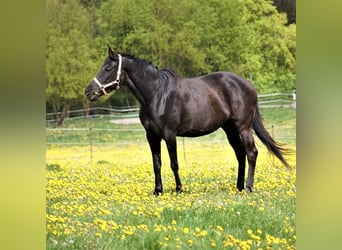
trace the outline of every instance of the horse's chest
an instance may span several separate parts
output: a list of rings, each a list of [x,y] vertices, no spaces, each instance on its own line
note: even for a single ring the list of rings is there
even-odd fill
[[[144,112],[142,116],[141,114],[141,119],[142,123],[146,130],[148,130],[161,137],[164,137],[166,131],[175,131],[179,124],[179,115],[172,111],[172,110],[168,112]]]
[[[145,111],[146,112],[141,113],[140,116],[140,117],[142,124],[146,130],[152,131],[153,133],[157,135],[161,135],[164,125],[163,127],[163,123],[161,117],[158,116]]]

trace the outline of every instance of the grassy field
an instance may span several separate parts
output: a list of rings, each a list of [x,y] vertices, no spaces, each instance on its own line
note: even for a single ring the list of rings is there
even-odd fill
[[[94,138],[93,158],[89,158],[89,145],[49,145],[46,150],[46,174],[47,178],[46,195],[46,249],[224,249],[295,249],[296,237],[295,217],[296,205],[296,178],[295,171],[288,171],[275,159],[269,156],[265,148],[258,143],[259,152],[255,180],[255,192],[248,194],[235,189],[237,174],[236,159],[222,132],[197,139],[186,139],[184,149],[180,139],[178,147],[180,174],[185,192],[176,196],[174,179],[170,166],[166,148],[164,142],[162,148],[162,174],[165,193],[157,198],[152,195],[154,180],[150,154],[143,131],[103,131]],[[270,129],[274,124],[275,135],[295,152],[295,110],[284,109],[262,110],[266,126]],[[107,129],[141,129],[140,125],[113,125],[105,118],[100,121],[96,119],[66,122],[66,128],[84,128],[89,127]],[[57,141],[84,140],[84,144],[88,143],[88,136],[83,134],[76,135],[62,130],[60,137],[47,133],[47,142],[58,139]],[[286,157],[295,170],[296,158],[294,153]],[[142,143],[129,143],[134,141]]]

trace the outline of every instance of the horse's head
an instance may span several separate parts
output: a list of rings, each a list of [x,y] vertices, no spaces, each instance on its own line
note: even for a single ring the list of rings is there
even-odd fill
[[[120,89],[120,80],[121,72],[122,58],[120,54],[115,54],[110,47],[108,50],[108,56],[101,67],[96,77],[94,77],[85,90],[85,94],[90,101],[96,101],[100,96],[105,95],[116,89]]]

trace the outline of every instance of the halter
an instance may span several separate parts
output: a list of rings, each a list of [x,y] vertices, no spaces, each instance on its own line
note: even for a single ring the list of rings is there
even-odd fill
[[[113,81],[104,85],[101,84],[95,76],[94,79],[94,80],[104,94],[104,95],[108,95],[108,94],[105,89],[116,84],[116,89],[120,89],[120,79],[121,71],[122,61],[122,57],[119,53],[118,55],[119,59],[119,63],[118,68],[116,80]]]

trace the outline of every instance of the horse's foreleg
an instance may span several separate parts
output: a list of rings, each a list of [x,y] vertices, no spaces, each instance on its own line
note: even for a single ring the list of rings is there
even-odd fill
[[[175,177],[176,186],[176,190],[177,194],[182,192],[182,186],[178,171],[179,169],[177,155],[177,148],[176,137],[171,137],[173,138],[168,138],[166,141],[168,151],[170,159],[170,164]]]
[[[254,182],[254,176],[256,163],[258,152],[255,146],[252,131],[251,129],[247,130],[243,130],[241,133],[241,136],[245,145],[247,155],[248,163],[249,163],[248,176],[246,184],[246,190],[247,192],[251,192],[253,188]]]
[[[160,142],[161,144],[161,138],[154,135],[148,132],[147,133],[147,137],[151,151],[152,154],[153,166],[155,177],[155,188],[153,194],[157,196],[161,193],[163,192],[162,180],[161,175],[161,156],[160,151],[161,153],[161,147]]]

